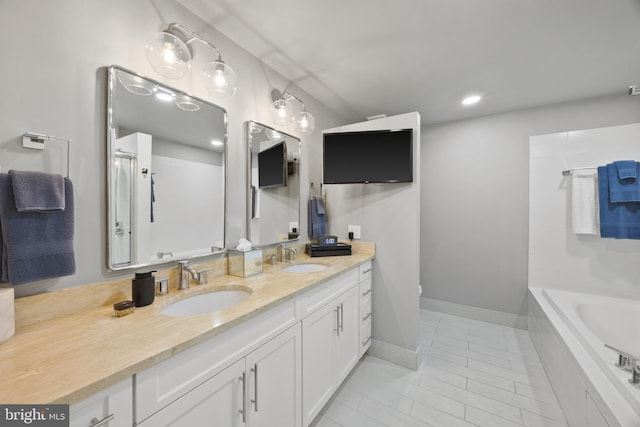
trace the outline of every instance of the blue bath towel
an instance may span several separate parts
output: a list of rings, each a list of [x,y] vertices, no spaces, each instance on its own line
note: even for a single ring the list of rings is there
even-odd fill
[[[75,273],[75,262],[73,246],[74,226],[74,211],[73,188],[71,181],[64,177],[65,192],[65,211],[37,212],[17,212],[11,178],[8,174],[0,174],[0,236],[2,243],[0,270],[0,281],[7,282],[16,285],[46,279],[71,275]]]
[[[37,212],[60,211],[65,209],[65,189],[64,178],[60,175],[34,171],[22,171],[10,170],[9,174],[11,178],[16,207],[18,212]]]
[[[606,166],[608,170],[608,180],[609,184],[610,200],[613,203],[640,202],[640,179],[635,178],[638,174],[640,167],[640,163],[633,161],[617,161]]]
[[[617,238],[640,239],[640,203],[634,202],[615,203],[610,201],[610,167],[611,165],[598,167],[598,184],[599,198],[600,220],[600,235],[604,238]]]
[[[309,228],[308,233],[310,237],[317,237],[321,236],[326,235],[326,225],[327,219],[326,212],[323,199],[319,197],[313,197],[309,202],[308,228]]]

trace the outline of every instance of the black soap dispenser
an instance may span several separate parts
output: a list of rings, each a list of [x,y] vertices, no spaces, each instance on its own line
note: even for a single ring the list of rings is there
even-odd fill
[[[151,274],[156,271],[151,271],[149,272],[135,273],[135,277],[132,281],[132,297],[135,307],[141,307],[149,305],[153,303],[155,295],[155,289],[154,276]]]

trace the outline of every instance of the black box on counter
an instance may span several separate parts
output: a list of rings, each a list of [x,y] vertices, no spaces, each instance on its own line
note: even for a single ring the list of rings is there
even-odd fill
[[[330,245],[306,244],[306,252],[309,256],[313,257],[336,256],[343,256],[352,254],[352,249],[351,245],[343,243],[338,243],[334,245]]]

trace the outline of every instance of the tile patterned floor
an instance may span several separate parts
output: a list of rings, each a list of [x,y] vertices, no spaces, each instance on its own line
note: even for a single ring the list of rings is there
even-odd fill
[[[412,371],[370,356],[365,357],[322,414],[314,422],[315,427],[405,426],[458,427],[514,427],[518,426],[537,427],[567,427],[566,422],[537,355],[527,331],[510,328],[429,311],[420,310],[419,339],[421,343],[422,361],[419,371]]]

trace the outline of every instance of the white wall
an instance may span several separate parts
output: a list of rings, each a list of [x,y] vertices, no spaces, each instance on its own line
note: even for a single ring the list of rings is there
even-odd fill
[[[489,116],[422,128],[421,239],[421,280],[424,290],[423,296],[438,300],[515,314],[526,315],[528,245],[528,225],[529,137],[533,135],[634,123],[640,118],[640,99],[625,95],[625,89],[621,88],[621,94]]]
[[[410,354],[418,351],[417,330],[419,303],[418,289],[419,281],[420,244],[420,117],[416,112],[332,129],[325,132],[414,128],[413,157],[414,182],[410,183],[386,184],[360,184],[328,185],[324,187],[326,192],[326,206],[329,217],[328,232],[342,239],[348,238],[348,224],[361,225],[361,240],[376,242],[376,258],[374,262],[372,303],[374,313],[372,326],[374,340],[395,346]],[[319,175],[314,182],[321,182]],[[320,143],[320,157],[323,148]]]
[[[616,160],[633,159],[640,160],[640,124],[629,125],[551,134],[532,137],[530,143],[529,248],[529,287],[549,288],[592,293],[611,296],[639,298],[640,292],[640,240],[602,238],[598,235],[574,234],[572,230],[571,211],[572,188],[570,176],[563,176],[561,171],[574,168],[602,166]]]
[[[123,0],[101,1],[60,0],[53,2],[24,0],[0,2],[0,36],[5,40],[12,40],[3,49],[4,58],[0,73],[3,91],[0,101],[0,153],[4,147],[14,146],[24,132],[29,131],[71,138],[71,174],[76,202],[75,246],[77,270],[75,276],[16,286],[16,295],[21,296],[132,274],[107,272],[106,266],[106,66],[117,64],[213,102],[227,110],[229,119],[227,216],[227,245],[232,246],[245,234],[246,188],[246,158],[245,121],[254,120],[269,124],[270,87],[287,88],[304,100],[308,110],[314,114],[318,130],[341,125],[344,121],[268,67],[172,0],[136,1]],[[211,98],[198,76],[204,61],[214,59],[213,53],[197,45],[193,74],[184,79],[176,81],[162,78],[151,69],[144,54],[144,42],[166,22],[177,22],[192,28],[219,48],[225,61],[233,67],[239,77],[239,89],[232,99]],[[304,146],[321,141],[321,132],[302,137],[301,180],[307,183],[309,166]],[[303,198],[308,197],[307,185],[302,185]],[[306,228],[306,220],[303,214],[301,228]],[[293,134],[291,129],[282,130]]]

